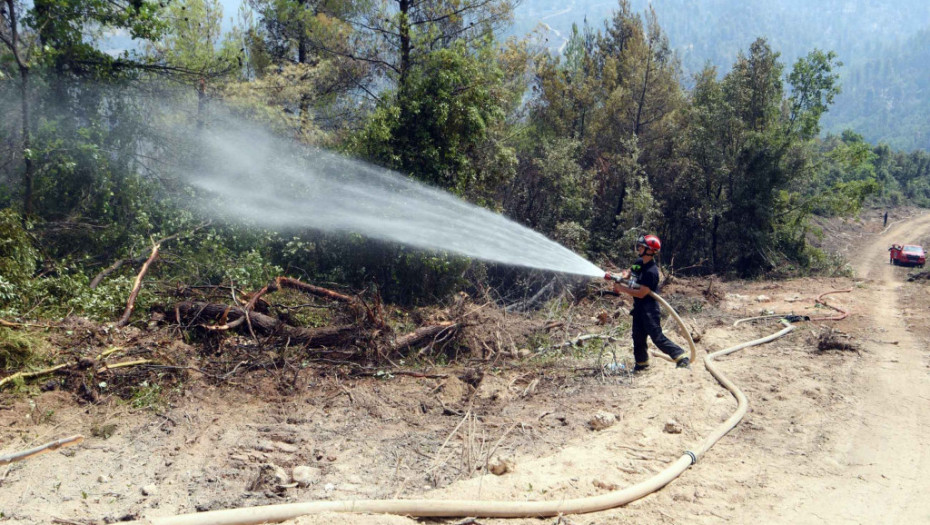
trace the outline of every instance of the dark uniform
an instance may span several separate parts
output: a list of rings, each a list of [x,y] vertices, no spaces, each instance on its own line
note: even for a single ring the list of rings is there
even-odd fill
[[[652,296],[648,295],[642,298],[633,298],[634,306],[631,313],[633,317],[632,332],[634,357],[637,365],[644,366],[648,365],[649,356],[647,350],[647,335],[657,347],[677,362],[686,356],[685,351],[665,336],[662,331],[660,316],[660,305]],[[656,293],[659,293],[659,272],[654,260],[644,263],[641,257],[630,267],[632,280]]]

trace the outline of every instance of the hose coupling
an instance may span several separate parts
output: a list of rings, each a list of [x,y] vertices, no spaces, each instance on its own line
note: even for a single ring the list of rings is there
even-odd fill
[[[689,450],[686,450],[685,453],[687,455],[691,458],[691,465],[693,465],[697,462],[697,458],[696,454]]]

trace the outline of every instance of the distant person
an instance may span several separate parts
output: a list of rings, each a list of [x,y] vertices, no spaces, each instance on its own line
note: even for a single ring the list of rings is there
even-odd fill
[[[887,226],[888,217],[888,213],[887,210],[884,214],[883,224],[883,228]]]
[[[649,295],[650,291],[659,291],[659,271],[653,257],[661,250],[661,241],[652,234],[638,237],[635,248],[639,257],[629,270],[624,270],[621,274],[622,278],[631,280],[639,286],[635,288],[614,282],[614,292],[632,295],[634,305],[631,314],[633,318],[632,329],[633,349],[635,361],[634,372],[640,372],[649,368],[649,355],[647,349],[647,336],[652,339],[653,344],[674,360],[679,368],[689,368],[690,360],[683,349],[667,338],[663,333],[660,320],[660,306],[654,298]]]

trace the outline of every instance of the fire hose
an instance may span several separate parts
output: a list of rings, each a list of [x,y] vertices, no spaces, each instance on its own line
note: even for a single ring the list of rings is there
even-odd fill
[[[704,359],[704,365],[714,378],[733,395],[737,402],[736,410],[726,421],[719,425],[695,448],[684,451],[680,457],[664,469],[650,478],[623,489],[596,496],[564,500],[523,502],[503,501],[441,500],[367,500],[319,501],[240,508],[164,517],[156,517],[128,523],[130,525],[254,525],[263,523],[284,521],[306,515],[328,512],[389,514],[420,517],[454,517],[525,518],[587,513],[606,510],[624,505],[657,491],[675,479],[696,462],[720,439],[737,425],[748,410],[748,400],[741,390],[717,368],[714,359],[746,348],[770,342],[787,334],[796,328],[787,320],[782,319],[785,328],[771,335],[708,354]],[[650,292],[674,317],[688,338],[693,360],[695,354],[695,346],[683,322],[671,306],[655,293]]]

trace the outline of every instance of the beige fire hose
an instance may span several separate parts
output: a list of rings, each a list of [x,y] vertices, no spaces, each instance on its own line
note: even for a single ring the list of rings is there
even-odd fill
[[[687,339],[690,350],[690,360],[692,363],[696,362],[696,348],[692,337],[688,328],[674,309],[660,296],[650,290],[649,295],[655,299],[671,314],[678,324],[681,334]],[[673,359],[664,354],[652,352],[651,355],[663,358],[670,361]]]
[[[658,490],[676,478],[697,460],[740,421],[747,411],[748,401],[736,385],[719,371],[713,361],[715,357],[729,354],[741,349],[769,342],[790,332],[796,327],[783,320],[786,327],[777,333],[707,355],[704,360],[706,369],[737,399],[737,407],[733,415],[711,432],[696,449],[685,451],[679,458],[653,477],[626,488],[597,496],[564,500],[527,502],[448,500],[386,500],[322,501],[273,505],[215,511],[166,517],[156,517],[133,522],[128,525],[245,525],[284,521],[306,515],[326,512],[390,514],[421,517],[487,517],[510,518],[540,517],[595,512],[622,506]],[[657,295],[653,294],[675,317],[684,333],[688,333],[676,311]],[[688,337],[693,357],[695,353],[694,342]]]

